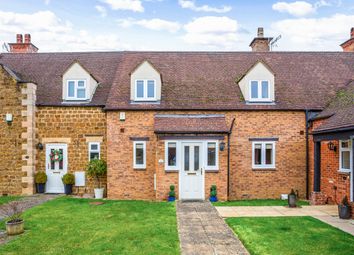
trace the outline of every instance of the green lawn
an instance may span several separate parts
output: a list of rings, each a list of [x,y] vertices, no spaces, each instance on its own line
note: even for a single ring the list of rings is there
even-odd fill
[[[223,202],[214,202],[213,205],[216,206],[284,206],[288,205],[288,204],[287,200],[273,199],[255,199],[253,200],[239,200]],[[310,204],[306,201],[299,200],[297,204],[301,206],[302,205],[308,205]]]
[[[23,197],[19,196],[0,196],[0,205],[7,203],[11,201],[17,200]]]
[[[354,254],[354,237],[342,231],[311,217],[248,217],[246,218],[228,218],[226,221],[238,236],[248,250],[251,254],[294,255],[304,255],[308,254],[315,255],[343,255]]]
[[[174,203],[160,202],[128,201],[107,201],[102,205],[88,205],[91,200],[62,197],[26,211],[24,215],[26,233],[0,247],[0,254],[165,254],[179,254],[179,244],[176,219],[176,212]]]

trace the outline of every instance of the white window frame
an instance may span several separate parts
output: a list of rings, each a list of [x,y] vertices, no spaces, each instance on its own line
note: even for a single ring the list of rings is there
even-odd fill
[[[134,83],[135,92],[134,99],[136,101],[157,101],[157,84],[155,79],[136,79]],[[148,97],[148,81],[154,81],[154,97]],[[137,96],[138,92],[137,87],[137,82],[139,81],[143,81],[143,86],[144,90],[143,92],[144,96],[143,97],[139,97]]]
[[[86,79],[74,79],[76,80],[71,79],[66,81],[66,99],[69,100],[87,100],[88,90],[87,92],[88,88]],[[79,98],[77,97],[78,83],[80,82],[83,81],[84,83],[84,87],[79,87],[85,89],[85,98]],[[74,82],[74,96],[72,97],[69,96],[69,82]]]
[[[218,171],[219,169],[219,141],[217,140],[208,140],[204,142],[205,163],[204,161],[205,170],[211,170]],[[208,143],[215,143],[216,145],[216,151],[215,166],[211,165],[208,165]]]
[[[169,141],[165,141],[165,171],[176,171],[180,169],[180,165],[181,157],[180,159],[181,154],[180,149],[180,142],[175,140],[167,140]],[[169,166],[168,163],[168,144],[170,143],[176,143],[176,166]]]
[[[146,169],[146,141],[134,141],[133,144],[133,168],[136,169]],[[143,154],[144,160],[143,164],[136,164],[136,145],[139,144],[143,144]]]
[[[89,142],[88,145],[89,146],[88,153],[88,158],[90,162],[91,158],[90,156],[92,151],[93,152],[97,153],[99,154],[99,158],[98,159],[102,158],[101,157],[100,142]],[[93,150],[91,149],[91,145],[97,145],[98,149],[97,150]]]
[[[351,143],[351,139],[347,140],[339,140],[339,172],[341,172],[350,173],[351,171],[353,162],[352,161],[352,153],[353,153],[351,149],[352,147]],[[350,164],[349,169],[342,168],[342,152],[344,152],[345,151],[349,152],[350,156],[349,162]],[[348,142],[348,148],[343,148],[342,146],[342,142]]]
[[[252,102],[267,102],[271,101],[271,85],[270,80],[250,80],[249,85],[249,101]],[[266,98],[262,98],[262,82],[268,82],[268,97]],[[258,96],[257,98],[253,98],[252,95],[252,82],[257,82],[258,92]]]
[[[252,168],[255,169],[275,169],[276,149],[276,145],[275,141],[253,141],[252,144]],[[265,164],[266,158],[266,144],[272,144],[273,147],[272,164]],[[255,164],[255,145],[257,144],[261,144],[262,146],[261,152],[262,164],[258,165]]]

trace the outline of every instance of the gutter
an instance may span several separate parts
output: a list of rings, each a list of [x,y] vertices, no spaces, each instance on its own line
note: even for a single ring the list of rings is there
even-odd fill
[[[227,164],[227,201],[229,201],[230,189],[230,137],[232,133],[233,125],[234,127],[235,118],[233,118],[230,128],[230,129],[227,135],[228,139],[228,147]]]

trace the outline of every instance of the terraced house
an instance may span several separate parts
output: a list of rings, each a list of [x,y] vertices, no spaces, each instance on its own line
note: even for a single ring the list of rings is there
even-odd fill
[[[328,203],[336,201],[346,194],[353,200],[353,150],[354,120],[353,116],[354,34],[352,30],[350,39],[343,44],[344,52],[269,52],[269,40],[260,28],[258,36],[251,42],[252,52],[89,52],[67,53],[38,53],[29,35],[18,35],[16,43],[9,44],[11,52],[0,54],[0,113],[2,117],[0,127],[0,191],[4,194],[30,194],[34,193],[33,174],[38,171],[44,171],[48,174],[47,193],[63,193],[61,177],[66,172],[84,172],[87,162],[96,156],[108,162],[107,197],[113,199],[166,200],[170,184],[176,185],[178,198],[197,200],[208,198],[210,185],[217,185],[219,199],[277,198],[294,188],[301,198],[311,197],[314,203]],[[49,154],[54,149],[59,150],[64,157],[60,162],[50,163]],[[92,193],[92,182],[85,177],[85,185],[78,192]]]

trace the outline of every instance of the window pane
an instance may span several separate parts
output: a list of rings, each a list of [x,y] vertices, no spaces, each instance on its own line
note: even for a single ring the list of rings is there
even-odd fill
[[[272,163],[273,158],[272,157],[273,149],[273,145],[271,144],[266,144],[266,163],[267,165],[271,165],[273,162]]]
[[[91,152],[90,155],[90,160],[97,159],[99,159],[99,153],[97,152]]]
[[[251,84],[251,98],[258,98],[258,82],[256,81],[252,81]]]
[[[347,141],[342,141],[341,143],[341,147],[344,148],[349,148],[349,142]]]
[[[208,143],[208,166],[215,166],[216,164],[216,143]]]
[[[341,152],[341,161],[342,169],[350,169],[350,151],[345,151]]]
[[[98,150],[98,144],[91,144],[91,150]]]
[[[137,88],[136,86],[137,92],[137,97],[139,98],[143,98],[144,96],[144,81],[140,80],[138,80],[137,83]]]
[[[257,165],[261,165],[262,163],[261,155],[262,153],[261,154],[262,149],[262,145],[260,144],[255,144],[254,160],[255,160],[254,164]]]
[[[176,143],[168,143],[168,166],[176,166]]]
[[[55,162],[54,161],[50,161],[51,163],[50,164],[50,168],[51,170],[55,170]],[[54,151],[54,148],[53,150],[52,148],[50,153],[51,155]]]
[[[268,81],[262,81],[262,98],[267,98],[269,97],[268,92],[268,88],[269,84],[268,86]]]
[[[85,86],[85,82],[83,81],[78,81],[78,87],[84,87]]]
[[[144,163],[144,145],[142,144],[136,144],[136,160],[135,158],[136,162],[136,165],[143,165]]]
[[[79,88],[81,89],[77,89],[77,98],[85,98],[86,97],[85,93],[86,89],[85,89]]]
[[[63,159],[64,159],[63,156],[61,160],[59,160],[59,170],[63,170],[63,162],[64,164]],[[63,149],[59,149],[60,154],[63,155]]]
[[[184,167],[185,171],[189,171],[189,146],[185,146],[184,149]]]
[[[154,98],[155,94],[155,82],[153,80],[149,80],[148,83],[148,98]]]
[[[194,170],[198,170],[199,168],[199,148],[200,148],[199,146],[195,146],[194,149]]]
[[[75,96],[74,92],[75,90],[75,85],[74,81],[69,81],[68,84],[68,97],[73,97]]]

